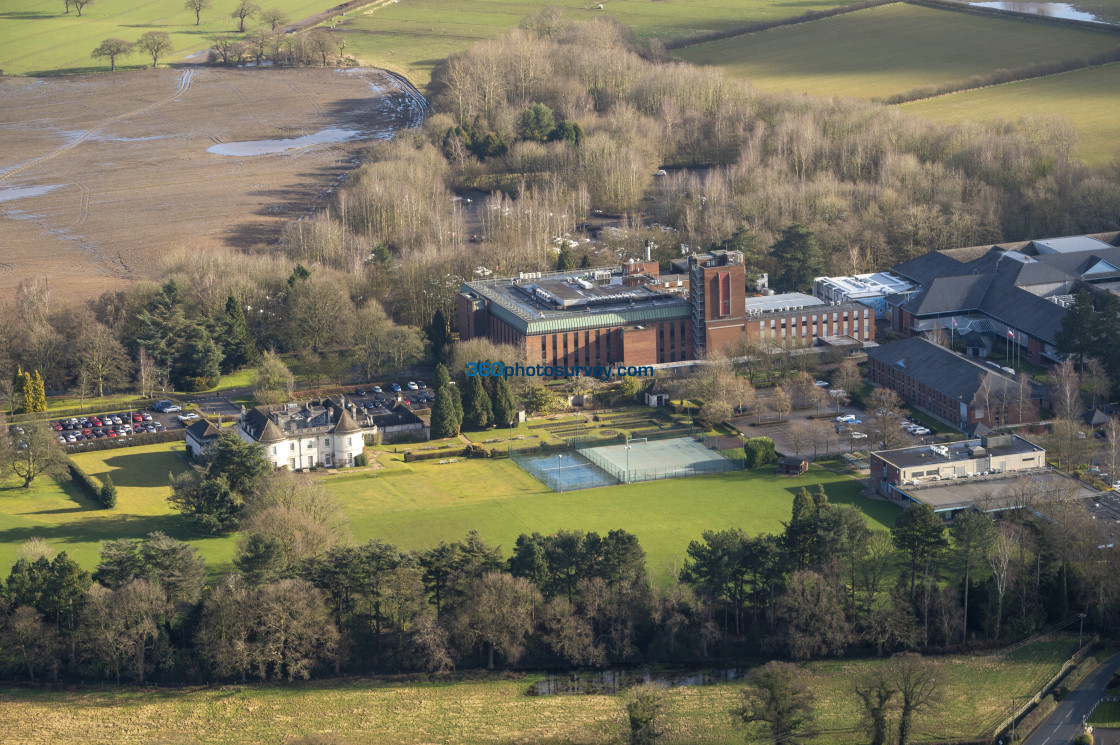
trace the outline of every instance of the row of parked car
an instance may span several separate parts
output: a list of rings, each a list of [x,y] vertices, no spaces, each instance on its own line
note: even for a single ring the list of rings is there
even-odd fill
[[[136,412],[132,416],[115,414],[95,415],[88,417],[61,419],[50,424],[58,434],[57,439],[60,444],[73,443],[101,438],[111,438],[126,437],[143,432],[154,433],[161,431],[163,425],[146,412]]]

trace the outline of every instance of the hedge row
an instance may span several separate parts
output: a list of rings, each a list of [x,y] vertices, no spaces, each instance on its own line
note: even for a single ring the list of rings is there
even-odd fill
[[[97,451],[180,441],[185,440],[185,429],[176,429],[153,433],[142,433],[126,437],[111,438],[107,437],[94,440],[87,440],[76,443],[67,443],[66,450],[70,453]]]
[[[67,459],[67,464],[71,477],[86,494],[91,499],[108,509],[115,506],[117,499],[117,490],[110,477],[106,475],[101,485],[72,460]]]
[[[687,47],[747,34],[829,18],[865,9],[894,4],[900,0],[865,0],[867,1],[820,11],[809,11],[801,15],[777,20],[756,22],[745,26],[702,34],[664,43],[665,48],[670,51]]]

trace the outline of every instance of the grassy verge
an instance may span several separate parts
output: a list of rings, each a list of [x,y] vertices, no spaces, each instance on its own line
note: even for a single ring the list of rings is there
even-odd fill
[[[1120,703],[1114,702],[1102,702],[1096,708],[1088,719],[1088,723],[1098,727],[1109,728],[1120,728]]]

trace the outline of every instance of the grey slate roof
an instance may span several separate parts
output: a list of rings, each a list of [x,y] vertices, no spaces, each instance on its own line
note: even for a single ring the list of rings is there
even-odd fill
[[[960,274],[964,264],[941,253],[935,251],[902,263],[892,268],[894,273],[923,285],[927,285],[937,277]]]
[[[1005,391],[1010,394],[1017,393],[1017,384],[1013,378],[990,367],[958,354],[920,337],[914,336],[889,344],[878,346],[867,351],[868,356],[900,371],[917,381],[961,402],[971,404],[985,379],[990,378],[993,391]],[[1041,390],[1032,385],[1032,399],[1042,397]]]
[[[203,442],[210,439],[217,439],[221,434],[219,428],[213,423],[207,419],[202,418],[188,426],[187,430],[196,441]]]

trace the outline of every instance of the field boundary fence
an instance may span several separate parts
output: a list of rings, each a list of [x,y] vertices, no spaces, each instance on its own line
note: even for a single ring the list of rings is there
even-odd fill
[[[1028,698],[1024,704],[1012,712],[1012,714],[996,726],[992,733],[993,739],[1007,731],[1041,701],[1044,696],[1068,673],[1083,661],[1098,641],[1100,637],[1094,636],[1089,642],[1079,649],[1064,663],[1057,673],[1048,680],[1038,691]]]

